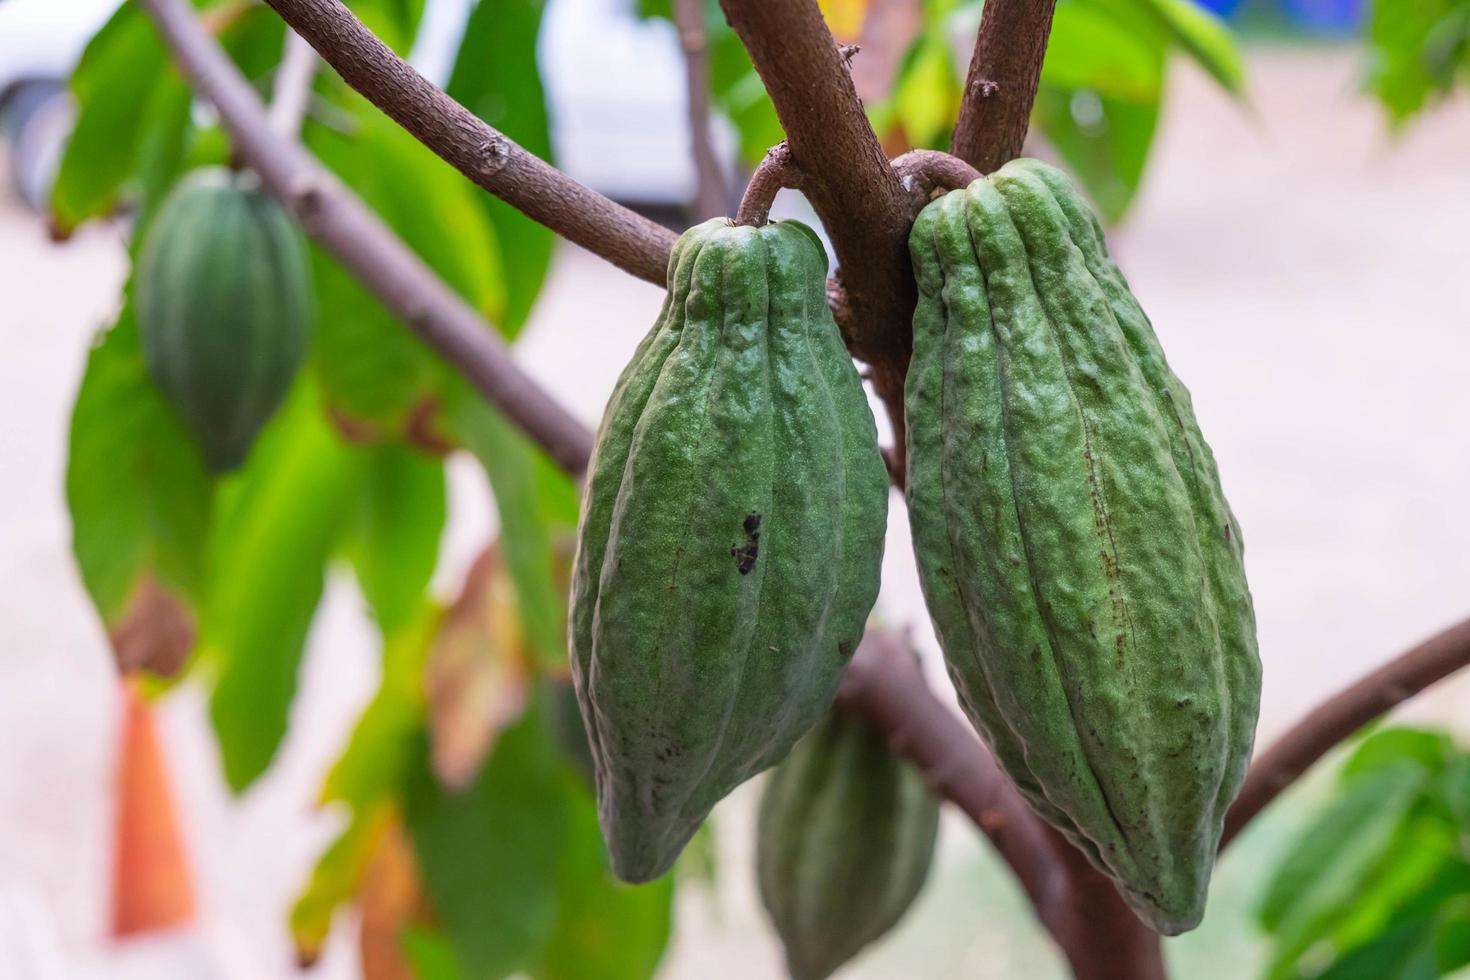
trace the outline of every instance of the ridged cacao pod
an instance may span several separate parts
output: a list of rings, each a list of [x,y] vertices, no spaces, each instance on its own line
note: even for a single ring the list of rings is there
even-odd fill
[[[1020,160],[925,207],[909,241],[920,292],[906,398],[908,437],[907,493],[915,548],[927,603],[965,711],[1032,805],[1112,878],[1139,915],[1166,935],[1192,929],[1200,920],[1226,808],[1239,789],[1251,751],[1261,683],[1253,610],[1243,569],[1241,531],[1222,494],[1213,455],[1199,432],[1187,391],[1170,370],[1148,320],[1109,255],[1093,212],[1063,174],[1038,161]]]
[[[898,923],[921,890],[931,864],[938,826],[939,805],[918,772],[897,757],[879,732],[863,720],[835,710],[773,772],[765,788],[758,817],[757,874],[761,899],[782,941],[793,980],[823,980]]]
[[[182,417],[201,448],[206,464],[218,473],[242,464],[258,432],[279,406],[303,360],[311,325],[313,301],[305,244],[288,214],[260,189],[254,178],[217,167],[190,172],[167,196],[146,235],[135,270],[138,316],[144,359],[155,382]]]
[[[665,306],[616,386],[597,437],[584,495],[573,578],[570,638],[573,674],[595,761],[601,822],[618,876],[638,883],[665,872],[717,801],[742,781],[778,762],[826,710],[876,597],[887,510],[887,477],[860,381],[825,302],[826,257],[813,231],[792,221],[752,229],[717,218],[686,231],[672,251]]]

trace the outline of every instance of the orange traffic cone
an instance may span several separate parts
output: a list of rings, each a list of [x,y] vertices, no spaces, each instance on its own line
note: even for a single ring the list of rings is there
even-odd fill
[[[139,691],[136,679],[123,679],[124,709],[120,745],[115,839],[112,932],[118,938],[174,928],[194,920],[195,899],[168,778],[150,707]]]

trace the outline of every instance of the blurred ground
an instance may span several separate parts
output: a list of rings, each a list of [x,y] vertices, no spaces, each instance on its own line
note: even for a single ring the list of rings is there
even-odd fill
[[[1321,697],[1423,636],[1470,612],[1470,299],[1470,168],[1470,110],[1463,104],[1433,114],[1393,142],[1373,105],[1356,92],[1357,60],[1345,50],[1252,55],[1252,106],[1239,108],[1191,72],[1178,69],[1143,198],[1114,247],[1193,396],[1244,531],[1266,669],[1262,739],[1267,741]],[[201,698],[188,688],[163,703],[161,722],[198,877],[204,923],[162,960],[162,947],[105,947],[112,742],[118,699],[106,645],[71,565],[61,488],[67,416],[90,333],[110,313],[123,267],[115,232],[93,227],[62,248],[48,245],[38,221],[5,200],[0,203],[0,412],[9,421],[0,439],[0,719],[0,977],[280,977],[292,971],[283,914],[336,820],[310,810],[321,777],[375,683],[374,645],[355,594],[338,582],[315,628],[290,737],[271,773],[241,801],[231,801],[220,779]],[[931,886],[894,938],[851,970],[852,977],[1046,977],[1060,970],[1010,884],[968,826],[950,821]],[[566,247],[521,352],[525,365],[592,422],[623,362],[654,316],[660,294],[586,254]],[[724,861],[717,896],[686,892],[666,977],[778,977],[780,960],[755,903],[748,859],[752,792],[748,787],[716,812]],[[1169,946],[1181,978],[1248,977],[1259,944],[1247,919],[1255,887],[1295,816],[1281,806],[1223,860],[1205,928]],[[439,584],[452,587],[493,524],[481,477],[471,465],[453,470],[454,516]],[[894,510],[882,608],[889,619],[910,622],[931,655],[901,509]],[[1448,722],[1467,717],[1470,683],[1462,680],[1417,701],[1409,714]],[[354,977],[349,923],[342,924],[314,977]]]

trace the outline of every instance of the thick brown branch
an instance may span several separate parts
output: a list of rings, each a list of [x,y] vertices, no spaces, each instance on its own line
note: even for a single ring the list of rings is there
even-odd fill
[[[1055,7],[1055,0],[987,0],[966,80],[966,88],[949,152],[969,162],[983,173],[990,173],[1021,153],[1028,127]]]
[[[668,259],[675,237],[672,232],[623,207],[561,173],[479,119],[425,79],[389,49],[338,0],[266,0],[284,20],[305,38],[348,84],[475,183],[542,224],[636,276],[659,285],[664,285]]]
[[[686,67],[687,105],[692,158],[695,166],[696,185],[693,206],[697,220],[703,220],[727,213],[728,199],[723,172],[715,152],[711,127],[709,91],[710,77],[704,0],[675,0],[674,13]]]
[[[591,448],[591,433],[517,366],[491,326],[448,287],[357,198],[328,173],[296,142],[284,139],[272,129],[265,108],[253,88],[198,22],[188,0],[140,0],[196,89],[215,106],[239,156],[260,174],[267,188],[297,215],[305,229],[435,350],[569,472],[579,474],[585,469]]]
[[[905,246],[913,212],[867,120],[839,48],[828,30],[815,0],[720,0],[728,20],[743,41],[775,107],[797,166],[806,177],[802,190],[819,215],[833,243],[846,296],[845,317],[839,320],[852,354],[874,366],[875,383],[881,391],[900,390],[912,337],[908,326],[916,295]]]
[[[766,224],[776,193],[785,188],[796,188],[802,185],[802,172],[794,165],[788,143],[783,141],[770,149],[751,177],[743,194],[735,220],[738,225],[758,226]]]
[[[1470,618],[1412,648],[1316,708],[1253,762],[1242,790],[1227,816],[1221,848],[1282,791],[1325,754],[1368,723],[1447,676],[1470,665]]]

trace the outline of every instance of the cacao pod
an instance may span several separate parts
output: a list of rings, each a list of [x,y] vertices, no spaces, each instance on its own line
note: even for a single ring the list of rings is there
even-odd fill
[[[664,873],[717,801],[744,780],[779,761],[825,712],[877,594],[887,507],[887,478],[862,385],[825,302],[825,255],[813,231],[793,221],[752,228],[714,219],[686,231],[673,250],[663,311],[618,381],[598,433],[583,499],[573,577],[570,636],[573,676],[595,761],[601,823],[618,876],[639,883]]]
[[[1171,371],[1148,320],[1108,254],[1096,217],[1064,175],[1038,161],[1019,160],[926,206],[909,239],[920,294],[906,395],[908,504],[926,601],[965,711],[1031,804],[1114,880],[1141,917],[1168,935],[1198,924],[1226,809],[1238,790],[1252,749],[1261,674],[1239,527],[1222,494],[1213,455],[1199,432],[1187,391]]]
[[[261,190],[253,177],[207,167],[186,175],[165,199],[145,237],[136,269],[137,307],[143,354],[152,378],[182,417],[201,449],[207,466],[217,472],[233,469],[244,460],[257,434],[281,403],[303,359],[311,326],[313,300],[305,244],[288,214]]]
[[[758,817],[757,874],[761,899],[782,941],[793,980],[823,980],[897,923],[920,892],[931,863],[938,828],[939,806],[918,772],[897,757],[879,732],[862,719],[834,710],[773,772],[765,788]]]

